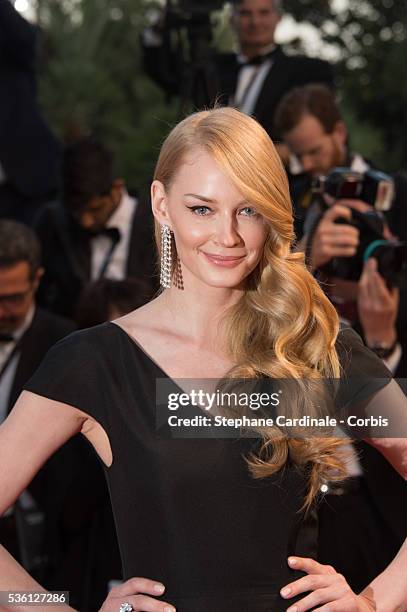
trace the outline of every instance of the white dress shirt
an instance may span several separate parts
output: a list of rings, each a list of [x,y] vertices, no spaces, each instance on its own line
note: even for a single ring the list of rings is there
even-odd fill
[[[117,228],[120,233],[120,239],[114,250],[104,275],[105,278],[121,280],[126,277],[127,262],[129,251],[133,218],[137,204],[137,200],[131,197],[124,191],[120,202],[117,208],[108,220],[106,224],[106,228]],[[92,238],[91,245],[91,279],[94,280],[100,278],[100,273],[107,256],[111,248],[112,244],[111,239],[107,236],[101,235]]]
[[[230,105],[237,108],[246,114],[252,115],[256,105],[265,80],[273,63],[272,58],[269,58],[259,65],[244,65],[248,59],[242,54],[238,56],[238,61],[243,64],[239,72],[238,77],[236,91]],[[274,43],[263,48],[259,55],[268,55],[275,47]]]

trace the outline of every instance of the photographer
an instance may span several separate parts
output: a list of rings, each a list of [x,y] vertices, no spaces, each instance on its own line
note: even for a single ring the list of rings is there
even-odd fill
[[[173,3],[168,2],[166,12],[156,21],[155,25],[145,31],[143,36],[144,66],[147,73],[154,80],[170,95],[179,95],[196,108],[213,105],[215,101],[225,105],[234,106],[257,119],[274,140],[278,136],[274,128],[274,117],[279,101],[293,87],[313,82],[318,82],[333,86],[332,68],[327,62],[301,56],[287,56],[274,40],[275,30],[282,17],[282,0],[233,0],[231,22],[238,42],[239,53],[216,53],[211,46],[211,33],[210,12],[223,6],[223,1],[214,1],[203,4],[192,0],[177,3],[178,11],[174,10]],[[191,62],[186,62],[180,28],[186,28],[188,34]]]
[[[391,268],[385,268],[380,252],[370,246],[377,239],[383,248],[393,249],[384,240],[394,240],[394,234],[405,231],[401,220],[405,214],[403,207],[407,187],[400,177],[396,180],[392,207],[387,213],[378,213],[372,204],[359,199],[341,197],[342,186],[352,187],[350,180],[358,177],[356,171],[360,172],[362,186],[375,185],[375,179],[385,178],[382,174],[367,175],[371,165],[359,154],[349,154],[347,130],[332,92],[323,86],[312,85],[295,89],[282,100],[276,115],[277,126],[302,172],[290,177],[299,238],[304,233],[297,247],[306,252],[310,266],[323,281],[323,286],[342,316],[363,334],[366,343],[386,364],[396,376],[405,376],[407,345],[404,317],[405,290],[399,287],[403,274]],[[330,490],[319,510],[319,559],[341,568],[356,589],[379,567],[403,538],[407,498],[404,482],[394,478],[380,458],[362,442],[357,442],[349,467],[352,483],[340,491]],[[321,175],[327,177],[319,194],[312,190],[312,181]],[[349,168],[331,172],[340,166]]]
[[[401,344],[407,346],[402,308],[398,314],[398,290],[390,287],[396,283],[383,283],[376,274],[369,274],[371,264],[363,266],[361,254],[370,243],[377,239],[391,240],[397,238],[404,239],[405,225],[402,221],[405,211],[404,204],[407,194],[407,183],[400,174],[395,180],[395,192],[389,211],[376,213],[372,205],[358,199],[342,198],[338,199],[328,194],[314,194],[311,182],[320,176],[328,176],[335,167],[349,167],[346,178],[357,179],[351,171],[365,173],[371,169],[370,164],[359,154],[350,154],[348,148],[348,133],[332,91],[322,85],[310,85],[302,88],[297,88],[284,97],[277,112],[276,123],[283,136],[285,142],[301,167],[303,174],[291,175],[291,184],[295,210],[300,248],[306,251],[311,268],[319,273],[330,285],[327,290],[342,316],[361,331],[370,347],[387,360],[392,357],[387,363],[398,376],[404,375],[406,357],[401,358]],[[390,324],[380,309],[386,309],[390,303],[398,316],[396,323]],[[365,300],[367,277],[371,293],[375,284],[375,294],[383,297],[380,307],[373,299]],[[336,172],[333,176],[337,183],[344,180],[344,173]],[[374,174],[372,182],[377,178],[385,178]],[[367,312],[374,307],[374,314]],[[404,301],[404,289],[400,300]],[[371,320],[375,321],[372,332]]]

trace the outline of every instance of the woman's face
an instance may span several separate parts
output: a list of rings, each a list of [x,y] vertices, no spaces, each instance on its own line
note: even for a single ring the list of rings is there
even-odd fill
[[[268,232],[268,227],[264,219],[238,190],[210,155],[202,149],[195,149],[180,167],[168,191],[157,181],[153,182],[152,193],[154,214],[160,223],[168,225],[174,233],[177,250],[182,266],[183,280],[186,287],[191,276],[212,287],[235,288],[242,287],[242,281],[255,269],[261,258],[264,245]]]

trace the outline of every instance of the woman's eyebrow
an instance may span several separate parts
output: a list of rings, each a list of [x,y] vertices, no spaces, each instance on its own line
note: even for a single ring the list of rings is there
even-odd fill
[[[216,201],[201,195],[191,193],[187,193],[183,195],[193,197],[200,200],[204,202],[211,203],[216,203]]]
[[[217,200],[214,200],[201,195],[191,193],[187,193],[183,195],[185,196],[184,197],[190,196],[188,197],[193,197],[207,203],[210,203],[217,204]],[[236,205],[238,206],[245,205],[249,205],[248,201],[247,200],[243,200]]]

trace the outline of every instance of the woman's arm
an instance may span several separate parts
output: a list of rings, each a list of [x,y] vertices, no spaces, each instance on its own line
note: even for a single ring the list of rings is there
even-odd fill
[[[391,380],[388,384],[377,392],[370,400],[365,410],[365,417],[384,417],[388,422],[387,427],[371,427],[371,432],[364,440],[376,448],[389,462],[402,477],[407,480],[407,397],[395,380]]]
[[[360,595],[367,593],[371,595],[377,604],[377,612],[407,612],[407,538],[395,558],[386,569],[379,576],[375,578],[365,590]]]
[[[367,438],[366,441],[380,452],[400,475],[407,481],[407,438]]]
[[[342,575],[338,574],[331,566],[322,565],[312,559],[296,557],[289,557],[288,562],[293,569],[304,571],[307,575],[285,586],[281,591],[281,596],[288,600],[302,593],[309,593],[294,605],[287,608],[287,612],[305,612],[309,610],[320,612],[407,612],[407,541],[406,539],[399,552],[387,568],[377,577],[358,595],[353,592]]]
[[[16,500],[49,457],[73,435],[82,432],[94,446],[103,461],[107,464],[111,463],[111,452],[107,436],[100,424],[83,412],[71,406],[25,391],[21,395],[9,416],[0,428],[0,515],[4,513]],[[122,602],[130,602],[136,612],[176,612],[172,606],[151,596],[160,596],[166,590],[164,586],[154,581],[141,578],[132,578],[119,587],[112,590],[101,608],[105,612],[117,612]],[[4,548],[0,544],[0,591],[29,591],[46,592]],[[10,606],[0,604],[0,611],[21,612],[32,612],[32,606],[14,604]],[[47,606],[48,611],[75,610],[68,606]]]
[[[4,513],[16,500],[48,458],[69,438],[80,431],[86,416],[71,407],[25,392],[20,397],[7,419],[0,427],[0,514]],[[45,591],[1,545],[0,550],[0,591]],[[10,610],[29,610],[29,607],[21,605],[17,609],[14,604]],[[73,610],[67,606],[55,606],[55,610]],[[7,610],[5,605],[2,609]]]

